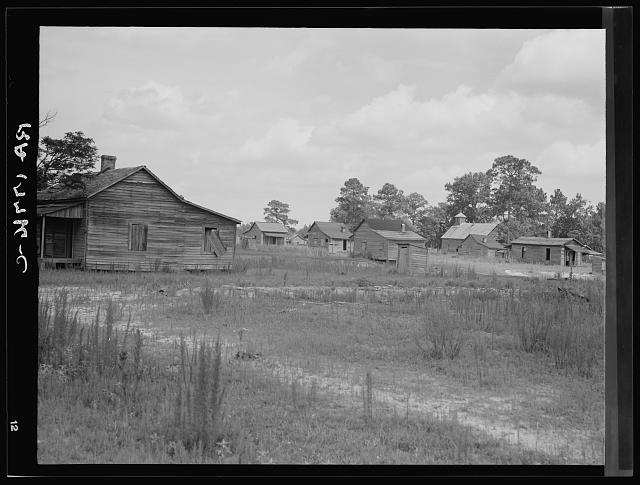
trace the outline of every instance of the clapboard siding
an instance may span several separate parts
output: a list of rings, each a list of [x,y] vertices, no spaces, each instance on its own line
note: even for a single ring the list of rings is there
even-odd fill
[[[215,269],[230,268],[233,263],[235,248],[236,224],[232,221],[192,206],[178,199],[143,169],[88,199],[87,210],[88,227],[86,267],[138,270],[181,269]],[[129,251],[129,228],[132,223],[147,223],[147,251]],[[204,227],[218,227],[220,238],[227,251],[220,257],[204,251]]]
[[[354,255],[368,257],[378,260],[386,260],[388,257],[387,240],[372,230],[365,221],[356,230],[353,235],[354,245]],[[364,244],[366,240],[366,249]]]
[[[560,246],[546,246],[530,245],[512,244],[511,253],[511,257],[513,261],[534,262],[546,262],[546,248],[550,247],[550,259],[549,264],[564,264],[564,247]],[[527,247],[523,259],[522,255],[522,247]]]

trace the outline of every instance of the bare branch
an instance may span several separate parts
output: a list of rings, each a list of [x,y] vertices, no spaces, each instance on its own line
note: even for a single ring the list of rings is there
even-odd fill
[[[57,112],[47,111],[47,112],[39,121],[39,127],[41,128],[47,125],[54,120],[57,115]]]

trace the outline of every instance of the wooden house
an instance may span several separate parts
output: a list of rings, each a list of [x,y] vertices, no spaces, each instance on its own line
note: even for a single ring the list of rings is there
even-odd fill
[[[264,222],[253,222],[250,228],[242,234],[243,242],[243,247],[254,249],[263,246],[281,246],[285,244],[285,239],[289,233],[287,229],[282,223]]]
[[[581,243],[574,238],[529,237],[525,236],[513,240],[509,246],[510,248],[512,261],[532,262],[536,263],[557,264],[565,266],[573,266],[582,264],[583,255],[593,251],[587,246]]]
[[[102,155],[101,172],[84,177],[79,188],[49,189],[37,193],[37,238],[40,263],[73,265],[88,269],[114,270],[167,271],[182,269],[192,270],[229,269],[233,266],[237,225],[239,220],[189,202],[172,190],[145,166],[115,169],[115,157]]]
[[[458,254],[463,255],[470,256],[494,258],[497,257],[505,257],[506,247],[494,238],[490,236],[482,236],[474,234],[469,234],[458,247]]]
[[[465,239],[471,234],[477,235],[483,237],[489,237],[495,239],[499,222],[496,221],[488,223],[466,223],[466,217],[463,213],[459,213],[454,217],[455,223],[441,237],[441,250],[444,252],[456,252]]]
[[[409,244],[426,248],[426,239],[413,231],[408,229],[402,221],[396,220],[370,219],[364,219],[353,229],[353,254],[356,256],[361,256],[380,261],[398,261],[398,243]]]
[[[345,224],[337,222],[325,222],[315,221],[307,231],[307,241],[309,247],[319,247],[327,249],[328,254],[344,256],[350,255],[352,251],[352,245],[353,243],[351,239],[352,233]]]

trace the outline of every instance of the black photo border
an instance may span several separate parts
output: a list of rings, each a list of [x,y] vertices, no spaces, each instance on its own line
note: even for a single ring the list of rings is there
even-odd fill
[[[385,2],[319,2],[309,2],[297,7],[259,6],[238,2],[213,7],[184,3],[174,7],[142,2],[132,8],[124,2],[112,2],[106,7],[77,2],[66,2],[65,7],[44,5],[33,2],[17,2],[4,10],[5,54],[5,124],[7,144],[5,162],[6,211],[5,264],[5,348],[6,472],[8,476],[337,476],[557,476],[574,477],[631,476],[634,462],[633,403],[633,241],[635,221],[633,190],[633,77],[635,66],[633,60],[632,9],[624,6],[601,7],[602,3],[585,6],[556,6],[552,7],[499,5],[472,7],[449,1],[447,6],[417,5],[398,6]],[[91,465],[38,465],[36,460],[37,424],[37,304],[38,270],[36,263],[35,219],[36,169],[39,109],[39,26],[154,26],[437,28],[604,28],[606,32],[607,107],[606,280],[605,363],[606,427],[605,466],[309,466]],[[31,137],[23,148],[26,156],[21,160],[13,148],[26,140],[16,140],[19,125],[31,124],[21,130]],[[24,211],[19,218],[28,220],[26,237],[16,234],[16,201]]]

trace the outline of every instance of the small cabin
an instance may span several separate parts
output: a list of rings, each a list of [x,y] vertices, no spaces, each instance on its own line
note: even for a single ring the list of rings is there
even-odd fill
[[[400,220],[396,220],[374,219],[364,219],[353,229],[353,252],[354,256],[360,256],[379,261],[396,262],[398,259],[398,245],[403,243],[426,248],[426,239],[407,227],[405,223]]]
[[[307,233],[308,247],[325,248],[329,254],[343,256],[351,255],[353,242],[351,239],[352,233],[344,223],[336,222],[326,222],[314,221]]]
[[[282,223],[266,222],[253,222],[249,229],[242,234],[242,245],[244,248],[255,249],[258,247],[267,246],[284,246],[286,237],[288,236],[288,230]]]
[[[51,188],[37,193],[37,247],[39,263],[46,266],[74,266],[86,269],[140,271],[155,271],[232,269],[235,252],[236,230],[239,220],[188,201],[176,193],[145,166],[115,168],[116,157],[102,155],[100,172],[83,177],[81,186],[73,188]]]
[[[575,266],[583,264],[583,254],[588,254],[592,249],[573,238],[530,237],[523,236],[512,241],[510,245],[511,255],[511,260],[515,261],[563,265],[564,266]]]

